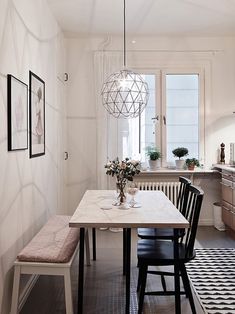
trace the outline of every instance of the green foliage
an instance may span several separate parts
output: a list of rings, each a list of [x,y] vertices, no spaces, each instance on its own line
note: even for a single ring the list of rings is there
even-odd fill
[[[148,146],[144,149],[146,150],[146,155],[149,156],[150,161],[151,160],[157,160],[161,158],[162,156],[161,152],[160,151],[157,147],[152,146]]]
[[[179,147],[175,149],[171,152],[175,155],[174,156],[179,158],[180,160],[180,158],[185,156],[188,155],[188,149],[183,147]]]
[[[199,161],[197,160],[199,159],[193,158],[187,158],[185,162],[187,166],[193,165],[197,167],[201,166],[200,165]]]

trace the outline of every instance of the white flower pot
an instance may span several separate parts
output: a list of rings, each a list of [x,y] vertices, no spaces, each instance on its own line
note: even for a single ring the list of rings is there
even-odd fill
[[[180,170],[178,169],[184,169],[185,160],[179,159],[177,160],[175,160],[176,165],[176,169]]]
[[[150,170],[155,170],[159,168],[160,168],[160,160],[159,159],[157,160],[149,160],[149,166]]]

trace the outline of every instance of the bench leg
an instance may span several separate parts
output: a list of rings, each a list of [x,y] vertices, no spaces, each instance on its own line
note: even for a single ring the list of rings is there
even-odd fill
[[[74,313],[73,310],[72,291],[71,278],[70,273],[70,269],[66,269],[64,275],[64,284],[65,296],[66,310],[66,314],[72,314]]]
[[[11,310],[11,314],[17,314],[18,312],[18,307],[19,293],[20,277],[21,267],[16,265],[14,267],[14,275],[13,286],[12,299]]]
[[[90,250],[89,239],[89,235],[88,230],[87,228],[85,234],[85,238],[86,254],[86,262],[87,266],[90,266],[91,265],[90,258]]]

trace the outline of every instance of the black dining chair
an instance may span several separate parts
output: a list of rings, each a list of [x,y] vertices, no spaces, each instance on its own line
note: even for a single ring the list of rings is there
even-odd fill
[[[138,236],[142,239],[158,239],[173,240],[174,236],[174,230],[169,228],[163,228],[165,229],[159,228],[138,228],[137,232]],[[180,187],[177,199],[176,206],[183,215],[185,214],[186,207],[188,199],[189,189],[190,184],[191,186],[191,182],[189,179],[179,176]],[[184,234],[184,230],[180,230],[180,236],[181,238]]]
[[[185,215],[186,219],[189,221],[190,227],[186,230],[184,238],[179,244],[179,259],[175,260],[174,257],[174,242],[162,240],[142,239],[138,241],[137,251],[139,271],[138,286],[137,290],[139,291],[139,305],[138,314],[142,313],[145,295],[175,295],[175,291],[155,291],[147,292],[145,291],[147,278],[147,274],[164,275],[169,275],[174,276],[174,272],[160,271],[148,271],[148,266],[163,266],[178,265],[183,283],[184,287],[184,291],[180,291],[180,294],[185,294],[189,299],[191,309],[193,314],[196,314],[196,311],[188,277],[186,270],[185,264],[195,258],[196,254],[194,247],[195,240],[198,224],[201,207],[204,193],[203,191],[191,185],[189,188],[189,195]]]

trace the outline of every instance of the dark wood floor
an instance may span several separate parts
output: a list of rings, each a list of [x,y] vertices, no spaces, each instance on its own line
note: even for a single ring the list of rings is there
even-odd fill
[[[108,231],[103,231],[97,230],[97,261],[92,263],[91,267],[86,267],[86,271],[84,305],[84,314],[120,314],[124,313],[125,297],[124,292],[125,282],[122,273],[122,232],[116,233]],[[62,278],[58,277],[41,276],[31,293],[20,314],[54,314],[65,313],[65,308],[63,282]],[[197,237],[196,247],[228,247],[235,247],[235,241],[225,232],[220,232],[212,227],[199,227]],[[144,314],[155,314],[174,313],[174,297],[167,297],[150,297],[146,298]],[[136,257],[136,245],[137,239],[135,231],[133,229],[132,238],[132,272],[131,295],[131,314],[137,313],[137,309],[136,282],[137,278]],[[76,302],[77,276],[78,262],[76,259],[72,269],[74,306]],[[191,313],[188,300],[182,295],[182,314],[187,314]],[[155,287],[159,285],[159,280],[153,275],[148,284],[150,288]],[[172,285],[171,279],[168,279],[167,286]]]

